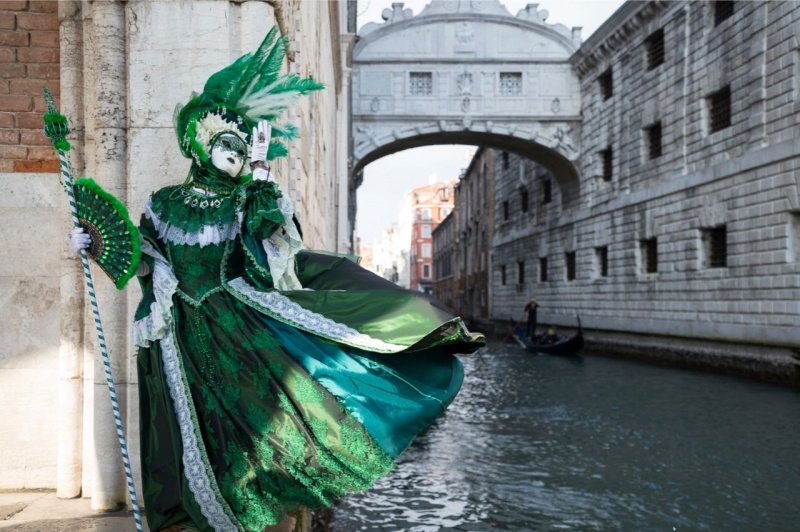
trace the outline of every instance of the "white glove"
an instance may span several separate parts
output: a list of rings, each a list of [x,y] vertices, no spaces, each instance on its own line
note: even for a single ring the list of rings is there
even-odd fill
[[[260,121],[257,126],[253,130],[251,140],[251,159],[250,161],[251,167],[263,162],[266,167],[267,154],[271,136],[271,127],[267,121]]]
[[[70,252],[76,255],[80,255],[81,250],[88,248],[91,244],[91,235],[84,233],[84,229],[80,227],[72,230],[69,235],[68,245]]]

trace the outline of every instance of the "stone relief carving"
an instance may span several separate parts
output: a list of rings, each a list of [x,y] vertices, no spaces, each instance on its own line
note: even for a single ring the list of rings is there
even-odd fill
[[[372,101],[370,105],[370,110],[373,112],[378,112],[380,108],[380,102],[379,100],[376,96]]]
[[[470,109],[471,101],[469,97],[464,97],[461,103],[461,108],[462,112],[467,113]]]
[[[561,110],[561,106],[560,99],[556,97],[552,102],[551,105],[551,110],[554,114],[558,114]]]
[[[460,95],[472,94],[473,82],[473,75],[465,70],[465,71],[458,76],[456,85]]]
[[[575,143],[571,136],[572,131],[572,127],[563,128],[559,126],[554,133],[553,137],[556,141],[556,146],[560,148],[564,148],[570,151],[575,151]]]
[[[465,45],[472,44],[475,36],[471,22],[465,21],[459,24],[456,30],[456,39],[459,44]]]

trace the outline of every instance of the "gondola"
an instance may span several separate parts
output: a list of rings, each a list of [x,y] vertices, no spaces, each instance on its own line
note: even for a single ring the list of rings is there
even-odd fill
[[[530,341],[525,334],[524,328],[518,327],[517,333],[515,337],[520,344],[528,350],[534,352],[555,355],[575,355],[583,348],[584,344],[583,332],[579,316],[578,317],[578,330],[576,334],[570,337],[561,339],[554,343],[550,344],[539,344]]]

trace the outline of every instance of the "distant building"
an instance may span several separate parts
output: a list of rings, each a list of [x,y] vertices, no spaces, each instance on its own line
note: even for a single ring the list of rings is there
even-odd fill
[[[452,310],[456,312],[459,291],[458,280],[456,276],[458,255],[457,236],[455,231],[457,224],[458,211],[456,207],[433,231],[433,266],[434,272],[433,295]]]
[[[454,191],[455,181],[449,182],[438,182],[413,189],[410,194],[412,219],[410,250],[410,290],[433,293],[433,229],[452,212],[454,204]]]
[[[360,258],[359,264],[364,268],[371,271],[375,271],[375,266],[373,262],[373,246],[369,245],[361,245],[360,250],[358,254]]]
[[[400,245],[399,231],[398,226],[395,225],[383,231],[380,239],[373,245],[372,250],[373,255],[371,271],[397,284],[400,284],[400,276],[404,271],[407,277],[407,255],[408,241],[403,239],[404,246]]]

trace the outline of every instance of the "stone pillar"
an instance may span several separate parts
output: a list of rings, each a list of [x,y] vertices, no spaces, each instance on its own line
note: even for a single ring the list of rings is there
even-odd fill
[[[95,179],[110,193],[126,202],[128,198],[127,167],[127,84],[125,3],[118,1],[106,1],[89,4],[91,19],[91,45],[87,58],[92,57],[93,78],[87,81],[87,107],[93,107],[92,148],[86,152],[87,163],[91,159]],[[94,360],[93,399],[93,453],[91,497],[93,510],[100,511],[118,510],[125,503],[127,494],[123,465],[102,362],[97,348]],[[97,295],[121,412],[126,412],[129,325],[125,292],[118,291],[99,269],[95,269]]]
[[[81,260],[66,251],[66,234],[73,226],[71,215],[64,197],[61,221],[63,230],[60,290],[60,325],[58,450],[57,497],[72,498],[80,496],[82,487],[83,382],[82,384],[84,316],[83,312],[85,288]],[[72,133],[69,139],[73,147],[70,159],[77,174],[82,171],[83,123],[82,23],[80,19],[81,5],[78,1],[59,2],[59,13],[61,36],[61,99],[62,113],[69,117]]]

